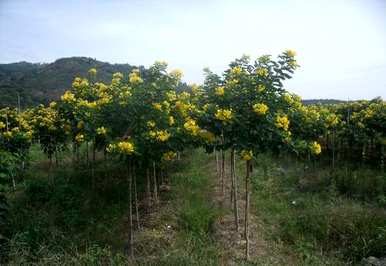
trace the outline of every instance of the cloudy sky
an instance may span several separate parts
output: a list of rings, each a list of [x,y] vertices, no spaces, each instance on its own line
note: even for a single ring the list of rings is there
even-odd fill
[[[180,68],[185,72],[184,81],[199,83],[203,80],[202,68],[207,67],[220,74],[230,61],[246,53],[253,58],[263,54],[275,55],[288,48],[297,50],[300,67],[292,80],[286,84],[288,90],[307,98],[368,99],[381,96],[386,100],[386,0],[283,0],[265,1],[261,0],[227,1],[198,0],[194,1],[164,1],[72,0],[55,1],[43,0],[0,0],[0,64],[19,61],[42,62],[51,62],[58,58],[73,56],[86,56],[113,63],[141,64],[147,66],[157,60],[164,60],[169,62],[171,68]]]

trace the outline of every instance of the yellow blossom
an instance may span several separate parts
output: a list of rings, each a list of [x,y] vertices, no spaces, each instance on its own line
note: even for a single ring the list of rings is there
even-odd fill
[[[97,127],[96,133],[97,131],[97,135],[106,135],[107,131],[103,126],[98,128]]]
[[[242,68],[238,66],[234,67],[233,67],[230,72],[232,73],[230,74],[237,75],[242,73]]]
[[[172,151],[167,151],[169,152],[164,153],[162,157],[163,159],[167,161],[171,161],[172,159],[176,157],[176,153]]]
[[[8,139],[10,139],[12,136],[12,132],[10,131],[5,131],[3,134],[4,137]]]
[[[75,101],[76,100],[75,96],[72,92],[68,91],[66,91],[61,97],[61,99],[62,101],[70,103]]]
[[[173,116],[169,116],[168,121],[169,126],[171,126],[175,124],[175,120]]]
[[[315,141],[311,143],[309,147],[310,147],[310,150],[312,154],[317,155],[321,153],[321,147],[319,143]]]
[[[197,124],[195,120],[191,118],[188,118],[184,124],[184,127],[191,135],[196,136],[198,133],[200,129],[200,128]]]
[[[133,153],[134,151],[134,146],[131,142],[127,141],[122,141],[117,144],[117,148],[120,153],[129,155]]]
[[[169,91],[167,92],[166,93],[166,97],[167,97],[169,101],[175,101],[177,98],[176,92],[174,91]]]
[[[263,67],[258,68],[256,70],[256,74],[261,77],[267,77],[268,75],[269,74],[267,69]]]
[[[261,93],[262,92],[266,89],[266,88],[264,84],[258,84],[257,89],[257,91]]]
[[[250,161],[253,157],[253,152],[250,150],[242,150],[240,154],[241,155],[241,159],[245,161]]]
[[[211,132],[207,130],[203,129],[199,130],[199,133],[198,133],[201,138],[209,142],[213,142],[215,139],[215,135]]]
[[[163,142],[167,141],[170,137],[170,133],[169,133],[165,130],[160,130],[156,132],[156,139],[161,142]]]
[[[265,115],[268,110],[269,109],[267,105],[263,103],[256,103],[258,104],[254,104],[253,107],[254,112],[259,115]]]
[[[153,103],[152,105],[154,109],[161,111],[162,111],[162,105],[159,103]]]
[[[77,143],[82,143],[84,140],[84,135],[79,133],[79,134],[76,135],[75,139]]]
[[[88,70],[88,72],[91,76],[95,76],[97,74],[97,70],[94,68],[92,68]]]
[[[230,109],[218,109],[215,114],[216,119],[220,120],[224,122],[226,122],[230,121],[233,117],[232,110]]]
[[[151,120],[152,121],[148,121],[147,124],[147,125],[149,128],[153,128],[157,125],[156,124],[155,122]]]
[[[6,127],[5,123],[4,123],[0,121],[0,129],[2,129]]]
[[[296,56],[296,52],[293,50],[289,49],[285,51],[285,53],[288,57],[292,57],[292,58]]]
[[[278,115],[277,114],[275,122],[275,126],[280,129],[282,129],[286,131],[287,131],[289,127],[289,123],[290,123],[287,116],[285,115],[282,116]]]
[[[183,74],[183,72],[181,70],[177,69],[173,70],[170,72],[170,75],[174,77],[178,80],[180,80],[182,78]]]
[[[113,74],[113,79],[122,79],[123,78],[123,74],[119,72],[117,72]]]
[[[140,78],[139,70],[137,69],[133,70],[129,75],[129,79],[130,83],[135,84],[142,83],[143,81],[141,77]]]
[[[219,96],[225,95],[224,94],[224,87],[220,86],[222,87],[219,87],[215,88],[215,94]]]

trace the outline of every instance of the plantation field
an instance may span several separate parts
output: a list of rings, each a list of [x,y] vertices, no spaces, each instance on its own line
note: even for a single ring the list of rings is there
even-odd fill
[[[92,67],[86,76],[75,78],[70,89],[64,92],[59,101],[22,110],[10,108],[0,108],[0,262],[9,265],[301,265],[356,265],[371,260],[382,260],[386,255],[386,176],[384,166],[386,139],[386,103],[381,99],[324,105],[318,104],[303,105],[300,97],[284,90],[284,82],[292,77],[298,67],[295,51],[286,50],[275,58],[266,54],[252,61],[247,55],[234,60],[221,75],[205,70],[205,82],[201,85],[192,84],[181,90],[181,70],[169,70],[166,62],[156,62],[148,68],[133,69],[128,73],[114,73],[110,83],[95,82],[99,71]]]

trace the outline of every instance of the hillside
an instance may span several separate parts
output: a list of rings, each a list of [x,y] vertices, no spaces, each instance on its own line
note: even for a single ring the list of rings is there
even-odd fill
[[[58,99],[63,92],[70,87],[73,79],[77,76],[87,76],[87,71],[91,68],[95,67],[98,71],[97,80],[107,82],[111,79],[111,75],[116,72],[128,73],[134,66],[127,64],[112,64],[85,57],[72,57],[59,59],[52,63],[45,64],[24,62],[5,64],[0,64],[0,107],[11,106],[17,106],[18,100],[18,92],[20,96],[21,107],[26,107],[36,105],[40,103],[47,103],[52,100]]]

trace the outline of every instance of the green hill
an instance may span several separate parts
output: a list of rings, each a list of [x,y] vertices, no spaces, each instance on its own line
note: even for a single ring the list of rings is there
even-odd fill
[[[113,73],[118,72],[127,73],[138,66],[133,66],[129,64],[112,64],[85,57],[72,57],[59,59],[52,63],[44,64],[23,62],[7,64],[0,64],[0,107],[11,106],[18,106],[18,94],[20,98],[21,107],[33,106],[42,103],[47,103],[52,100],[58,99],[63,92],[70,87],[73,80],[76,76],[86,76],[89,69],[94,67],[98,70],[97,81],[109,82]]]

